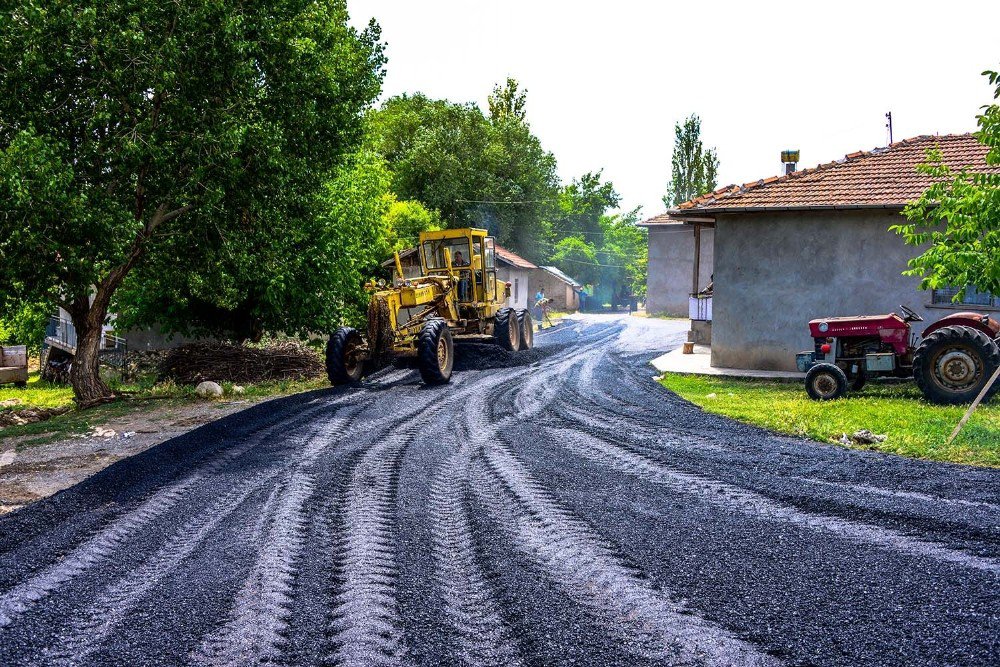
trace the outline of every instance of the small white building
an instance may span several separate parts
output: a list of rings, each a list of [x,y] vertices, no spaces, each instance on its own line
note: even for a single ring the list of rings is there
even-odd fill
[[[509,282],[511,286],[511,295],[508,300],[508,306],[516,308],[526,308],[533,306],[532,277],[539,267],[515,253],[497,245],[496,249],[497,265],[497,276],[499,280]]]

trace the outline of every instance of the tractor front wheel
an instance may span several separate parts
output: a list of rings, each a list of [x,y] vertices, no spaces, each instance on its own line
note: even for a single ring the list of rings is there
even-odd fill
[[[496,315],[494,325],[494,340],[499,346],[508,351],[519,351],[521,336],[519,331],[518,318],[514,309],[508,307],[504,307],[499,310]]]
[[[364,374],[364,361],[359,353],[364,344],[360,333],[356,329],[349,327],[341,327],[335,333],[331,335],[326,348],[326,370],[331,384],[338,385],[358,382]]]
[[[533,332],[534,334],[533,322],[530,313],[527,309],[518,309],[516,312],[517,323],[520,335],[519,340],[519,350],[529,350],[533,348]]]
[[[839,398],[847,394],[848,382],[845,372],[834,364],[821,363],[813,366],[807,373],[805,380],[806,389],[809,397],[815,400],[831,400]]]
[[[959,404],[973,401],[989,381],[1000,364],[1000,349],[995,342],[982,332],[967,326],[948,326],[935,331],[925,338],[915,351],[913,361],[914,378],[927,400],[939,404]],[[989,395],[996,393],[1000,388],[995,384]]]
[[[454,345],[450,330],[445,320],[441,319],[431,319],[425,323],[421,329],[418,339],[418,361],[420,374],[424,382],[428,384],[443,384],[449,382],[452,373],[454,361]]]

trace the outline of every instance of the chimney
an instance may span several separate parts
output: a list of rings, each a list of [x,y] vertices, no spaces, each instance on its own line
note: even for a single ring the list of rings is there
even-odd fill
[[[784,165],[784,173],[789,174],[795,172],[797,163],[800,158],[800,151],[796,149],[794,150],[789,149],[781,152],[781,160]]]

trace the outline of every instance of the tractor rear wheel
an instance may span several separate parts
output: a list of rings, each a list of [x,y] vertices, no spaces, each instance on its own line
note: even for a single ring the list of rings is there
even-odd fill
[[[529,350],[533,348],[533,322],[530,313],[527,309],[517,309],[516,315],[519,332],[519,350]]]
[[[363,340],[360,333],[356,329],[349,327],[341,327],[335,333],[331,335],[326,348],[326,370],[331,384],[338,385],[358,382],[364,374],[364,361],[357,352],[363,345]]]
[[[499,346],[508,351],[518,351],[520,344],[520,335],[517,315],[513,308],[504,307],[497,312],[494,325],[494,340]]]
[[[449,382],[452,373],[454,362],[454,346],[451,332],[445,320],[441,319],[431,319],[426,322],[421,329],[417,342],[419,371],[424,382],[428,384],[443,384]]]
[[[982,332],[967,326],[948,326],[935,331],[925,338],[916,349],[913,360],[914,379],[928,401],[940,404],[952,404],[969,403],[975,399],[1000,365],[1000,349],[995,342]],[[996,383],[990,391],[990,396],[1000,390]]]
[[[807,373],[805,380],[806,389],[809,397],[815,400],[831,400],[842,397],[847,393],[848,381],[845,372],[834,364],[821,363],[813,366]]]

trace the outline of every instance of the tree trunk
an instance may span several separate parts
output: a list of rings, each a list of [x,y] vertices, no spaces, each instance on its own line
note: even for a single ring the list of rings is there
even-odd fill
[[[77,337],[77,344],[70,374],[70,378],[77,404],[82,408],[88,407],[113,400],[114,395],[100,377],[99,354],[103,323],[107,313],[107,307],[104,299],[95,298],[93,305],[88,303],[86,308],[78,307],[71,314]]]

